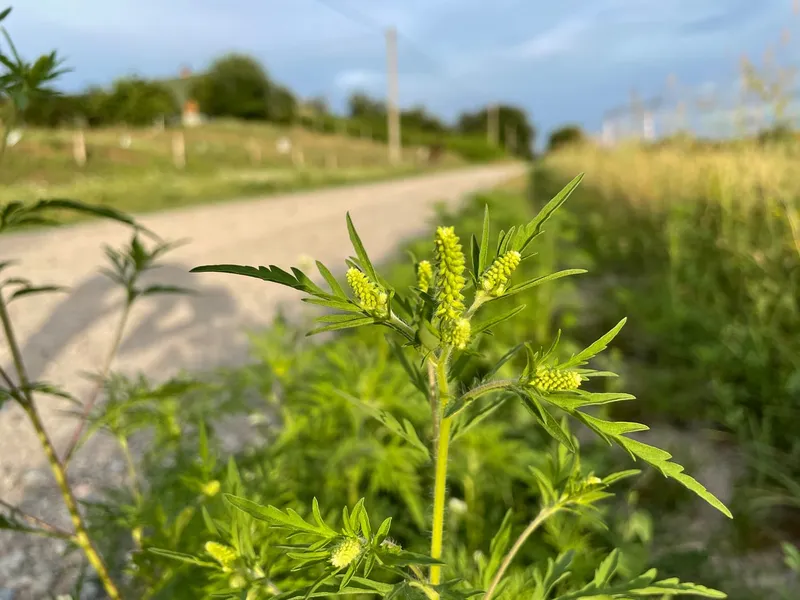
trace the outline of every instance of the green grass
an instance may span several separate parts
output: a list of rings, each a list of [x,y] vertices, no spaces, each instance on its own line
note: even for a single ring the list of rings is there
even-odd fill
[[[201,203],[389,178],[460,166],[467,163],[454,155],[446,153],[437,163],[430,165],[418,159],[417,148],[404,148],[402,164],[389,165],[385,144],[342,136],[318,134],[300,128],[284,129],[269,125],[220,122],[185,130],[186,166],[180,170],[173,164],[172,147],[173,131],[114,128],[90,130],[85,133],[87,161],[83,167],[76,166],[73,156],[73,132],[66,130],[28,130],[18,144],[8,150],[1,177],[0,204],[15,200],[31,201],[44,197],[74,198],[89,203],[106,205],[128,212],[141,213]],[[277,141],[284,137],[291,139],[294,148],[302,150],[302,164],[293,162],[292,155],[277,151]],[[121,138],[130,136],[130,147],[122,147]]]

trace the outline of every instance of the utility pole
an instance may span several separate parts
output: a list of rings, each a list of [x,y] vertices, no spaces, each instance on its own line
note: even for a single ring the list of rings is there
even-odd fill
[[[396,31],[393,27],[389,27],[386,32],[387,60],[387,120],[389,160],[391,164],[399,164],[401,157],[401,140],[398,89],[397,50],[397,38]]]
[[[487,107],[487,141],[491,144],[498,145],[499,124],[498,105],[493,103]]]

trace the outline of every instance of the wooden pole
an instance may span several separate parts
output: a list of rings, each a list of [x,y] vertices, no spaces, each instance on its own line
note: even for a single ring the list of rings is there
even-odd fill
[[[172,143],[173,159],[174,163],[177,168],[181,169],[185,168],[186,164],[185,141],[184,131],[176,131],[173,137]]]
[[[401,127],[399,111],[399,98],[397,56],[397,37],[395,28],[391,27],[386,30],[387,62],[387,118],[388,140],[388,154],[390,163],[394,165],[399,164],[401,157]]]
[[[86,163],[87,159],[86,147],[84,130],[81,128],[74,132],[73,141],[73,156],[76,163],[79,167],[83,167]]]

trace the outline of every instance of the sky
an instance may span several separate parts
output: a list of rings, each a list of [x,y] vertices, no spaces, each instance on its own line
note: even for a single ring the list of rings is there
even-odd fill
[[[800,52],[800,16],[792,16],[792,0],[495,0],[190,0],[28,0],[19,4],[4,23],[22,54],[29,57],[57,48],[74,70],[63,79],[64,90],[74,91],[91,84],[105,84],[122,75],[175,76],[183,65],[200,71],[216,56],[231,51],[248,53],[260,59],[271,76],[304,97],[325,95],[333,108],[342,110],[350,93],[357,90],[383,97],[386,89],[385,27],[394,26],[398,32],[400,104],[406,108],[420,103],[445,119],[454,119],[459,112],[497,101],[518,104],[527,110],[541,133],[565,123],[576,123],[591,131],[599,130],[605,111],[627,102],[633,89],[643,99],[661,94],[671,73],[685,90],[731,90],[737,81],[739,57],[745,54],[758,61],[770,44],[775,44],[786,26],[796,36],[783,53],[790,60]]]

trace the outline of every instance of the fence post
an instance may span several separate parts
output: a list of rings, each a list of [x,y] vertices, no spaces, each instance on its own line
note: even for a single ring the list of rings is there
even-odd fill
[[[172,147],[173,161],[176,167],[181,169],[185,168],[186,164],[185,137],[182,129],[174,133],[172,141]]]
[[[73,139],[73,157],[76,163],[79,167],[83,167],[86,163],[87,159],[85,136],[83,128],[79,128],[74,132]]]

